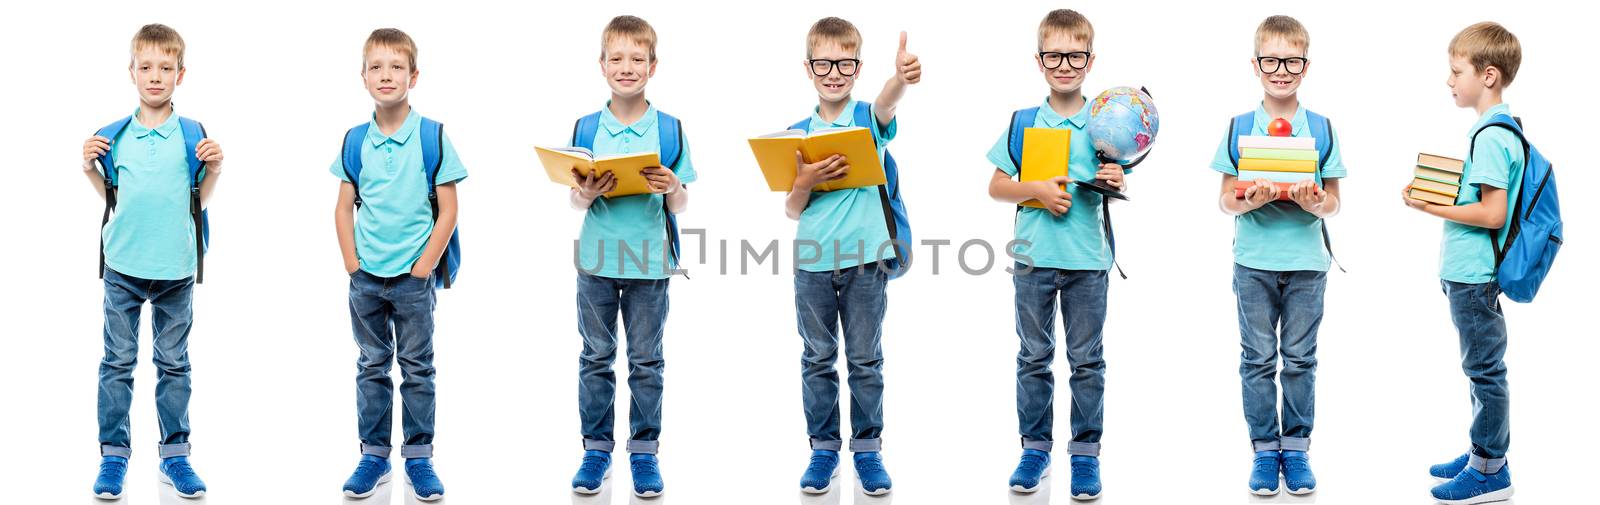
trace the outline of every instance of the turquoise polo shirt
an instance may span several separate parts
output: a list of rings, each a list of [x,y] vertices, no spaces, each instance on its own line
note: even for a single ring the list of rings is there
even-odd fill
[[[1253,269],[1269,271],[1327,271],[1332,260],[1323,239],[1321,220],[1290,201],[1274,201],[1258,209],[1235,217],[1234,257],[1237,264]],[[1337,135],[1330,128],[1331,144],[1328,159],[1321,167],[1319,185],[1326,179],[1338,179],[1346,176]],[[1233,165],[1229,149],[1230,139],[1225,137],[1220,143],[1210,167],[1224,174],[1238,176],[1238,169]],[[1293,137],[1307,137],[1311,136],[1305,108],[1300,107],[1290,120]],[[1259,106],[1254,115],[1254,126],[1248,135],[1267,136],[1269,123],[1275,119]],[[1231,132],[1236,136],[1247,133]]]
[[[190,210],[190,172],[186,147],[177,114],[173,113],[160,126],[146,129],[136,118],[112,139],[112,151],[117,178],[116,207],[111,219],[102,231],[106,266],[119,273],[132,277],[153,280],[178,280],[194,276],[196,268],[196,251],[194,223]]]
[[[374,119],[361,146],[362,169],[359,175],[359,194],[363,204],[358,208],[355,232],[357,254],[362,270],[379,277],[395,277],[410,272],[415,262],[421,257],[433,230],[434,221],[428,195],[430,182],[424,165],[419,128],[421,117],[413,109],[394,135],[384,135]],[[466,178],[467,173],[448,137],[444,135],[441,141],[441,164],[437,184],[455,183]],[[342,181],[349,182],[341,159],[336,159],[329,170]]]
[[[1513,133],[1502,128],[1491,128],[1478,135],[1464,169],[1464,179],[1457,202],[1459,206],[1481,202],[1481,184],[1507,191],[1507,224],[1519,195],[1521,175],[1526,161],[1522,143]],[[1496,268],[1491,233],[1503,242],[1506,228],[1495,230],[1462,224],[1445,220],[1440,255],[1440,278],[1451,282],[1477,284],[1496,280]],[[1486,111],[1468,132],[1469,139],[1496,114],[1510,115],[1508,104],[1499,104]]]
[[[796,234],[796,265],[801,271],[824,272],[855,267],[897,257],[893,246],[885,246],[891,239],[885,219],[883,205],[878,186],[821,192],[813,190],[806,208],[801,214]],[[858,101],[851,101],[834,121],[825,121],[815,108],[808,124],[811,131],[828,128],[859,126],[866,127],[871,131],[877,145],[880,162],[885,162],[887,144],[896,136],[897,120],[892,120],[887,129],[880,129],[874,117],[859,118],[853,117]]]
[[[585,216],[578,246],[578,267],[585,272],[602,277],[630,279],[666,279],[677,265],[670,256],[664,195],[641,194],[619,197],[599,197],[592,202]],[[649,106],[643,116],[632,124],[624,124],[609,111],[609,103],[602,109],[592,151],[597,156],[656,152],[660,151],[659,113],[653,105]],[[683,185],[694,182],[698,179],[691,161],[688,144],[685,138],[677,167],[670,167]],[[663,268],[664,259],[670,267]]]
[[[1028,244],[1017,243],[1011,250],[1013,256],[1031,259],[1035,267],[1075,270],[1109,270],[1114,262],[1105,235],[1102,213],[1104,198],[1099,194],[1073,184],[1066,187],[1074,203],[1066,214],[1058,217],[1043,209],[1021,206],[1015,218],[1015,238]],[[1089,118],[1089,104],[1085,103],[1077,113],[1070,117],[1064,117],[1051,108],[1047,98],[1040,107],[1032,128],[1066,129],[1072,132],[1068,165],[1068,176],[1075,181],[1093,181],[1099,169],[1099,161],[1091,137],[1083,130]],[[986,155],[990,162],[1009,176],[1017,177],[1021,170],[1011,159],[1009,148],[1009,125]]]

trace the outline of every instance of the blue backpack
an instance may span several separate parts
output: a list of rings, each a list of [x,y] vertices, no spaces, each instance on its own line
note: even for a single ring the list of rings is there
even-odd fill
[[[912,260],[913,235],[898,183],[898,167],[893,157],[885,150],[882,162],[886,178],[886,184],[878,186],[879,194],[884,214],[885,223],[897,257],[887,261],[890,268],[887,273],[890,280],[904,276]],[[866,102],[857,102],[853,111],[853,121],[858,125],[864,117],[869,121],[876,121],[871,105]],[[805,131],[809,133],[811,120],[807,118],[795,124],[791,128]]]
[[[197,146],[206,136],[204,128],[199,122],[180,116],[178,120],[185,145],[185,153],[190,175],[190,211],[196,235],[196,283],[204,283],[204,255],[208,247],[209,236],[208,215],[200,201],[200,177],[204,168],[196,153]],[[117,203],[116,194],[118,189],[117,172],[112,149],[108,149],[99,159],[105,192],[105,205],[101,227],[103,231]],[[133,115],[118,120],[98,130],[95,135],[114,140],[133,120]],[[102,279],[105,268],[104,238],[102,233],[99,272]]]
[[[427,118],[421,118],[420,128],[423,159],[423,168],[428,180],[428,198],[435,222],[439,213],[436,188],[442,161],[442,124]],[[356,189],[355,203],[358,208],[362,204],[359,179],[363,166],[361,156],[362,146],[372,123],[367,122],[352,128],[346,133],[342,148],[342,164],[347,178]],[[452,287],[461,264],[461,251],[458,225],[452,233],[447,246],[435,269],[435,286],[447,289]]]
[[[1024,144],[1024,138],[1023,131],[1034,126],[1040,107],[1033,107],[1014,111],[1007,134],[1009,153],[1012,162],[1018,169],[1020,174]],[[1122,279],[1128,279],[1116,259],[1116,247],[1110,212],[1110,202],[1102,196],[1102,216],[1103,228],[1112,257],[1114,266]],[[1146,153],[1129,165],[1124,166],[1125,169],[1130,169],[1138,165],[1148,156],[1149,152]],[[1023,207],[1019,204],[1016,209],[1019,217]]]
[[[676,173],[680,165],[683,141],[682,125],[678,119],[664,112],[657,110],[658,118],[657,125],[659,144],[658,155],[663,164]],[[597,112],[582,117],[575,122],[571,145],[593,151],[595,137],[600,126],[601,113]],[[666,217],[666,230],[673,262],[678,266],[680,255],[680,235],[676,215],[666,208],[666,201],[663,197],[663,212]]]
[[[1524,303],[1531,302],[1549,271],[1563,243],[1563,227],[1552,164],[1525,137],[1519,120],[1503,114],[1492,117],[1490,122],[1474,133],[1473,143],[1482,132],[1491,128],[1503,128],[1513,133],[1523,145],[1525,166],[1518,184],[1518,195],[1505,226],[1497,233],[1489,233],[1494,250],[1497,280],[1501,290],[1513,301]]]
[[[1322,171],[1332,152],[1332,132],[1331,121],[1325,117],[1306,109],[1307,121],[1311,136],[1315,139],[1315,147],[1319,154],[1319,158],[1314,174],[1316,183],[1320,186],[1324,184]],[[1255,113],[1250,112],[1239,115],[1230,121],[1230,128],[1228,136],[1230,160],[1236,170],[1241,156],[1238,144],[1239,132],[1250,132],[1254,129]],[[1318,219],[1322,232],[1324,244],[1334,264],[1342,272],[1346,272],[1333,253],[1326,220]]]

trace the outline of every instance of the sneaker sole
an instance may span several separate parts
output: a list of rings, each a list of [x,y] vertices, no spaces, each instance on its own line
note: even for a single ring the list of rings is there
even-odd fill
[[[808,486],[802,486],[801,491],[804,493],[814,495],[827,494],[833,487],[833,482],[839,475],[839,468],[836,466],[831,473],[828,485],[820,489]]]
[[[1310,494],[1315,492],[1315,488],[1313,486],[1312,488],[1308,488],[1288,489],[1287,492],[1292,495],[1299,496]]]
[[[664,491],[652,491],[640,492],[635,489],[634,495],[641,498],[652,498],[660,496]]]
[[[122,493],[113,494],[108,492],[95,493],[95,498],[102,500],[117,500],[122,497]]]
[[[1507,486],[1507,488],[1469,498],[1458,500],[1439,500],[1439,502],[1448,505],[1471,505],[1508,500],[1513,494],[1515,488]]]
[[[358,493],[348,490],[344,490],[344,496],[351,498],[367,498],[374,494],[379,486],[390,481],[393,472],[382,474],[373,487],[373,488],[364,493]]]
[[[174,483],[164,472],[160,472],[159,474],[163,483],[173,486],[175,493],[180,497],[188,499],[203,497],[207,491],[203,489],[191,494],[187,494],[177,490]]]
[[[605,482],[611,478],[611,468],[608,466],[604,474],[603,474],[600,486],[592,489],[579,486],[574,486],[572,490],[576,493],[586,495],[592,495],[599,494],[604,485]]]
[[[1050,473],[1050,467],[1047,466],[1040,475],[1039,482],[1032,487],[1026,487],[1019,485],[1013,484],[1010,486],[1010,490],[1017,493],[1027,494],[1036,492],[1044,485],[1045,479],[1049,477]]]
[[[1103,493],[1097,493],[1092,495],[1088,494],[1081,494],[1074,494],[1070,499],[1077,501],[1091,501],[1099,499]]]

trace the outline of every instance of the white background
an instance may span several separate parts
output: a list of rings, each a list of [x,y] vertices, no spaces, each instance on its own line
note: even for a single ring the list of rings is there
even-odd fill
[[[0,188],[9,288],[0,297],[4,328],[0,472],[7,503],[84,503],[96,471],[95,378],[101,350],[101,285],[93,273],[100,202],[77,169],[82,139],[137,104],[126,71],[128,39],[143,22],[169,23],[186,37],[188,74],[175,99],[180,113],[202,120],[227,154],[226,173],[211,207],[212,245],[192,336],[194,464],[210,486],[209,503],[332,503],[357,458],[353,382],[355,355],[332,220],[337,181],[328,171],[345,129],[367,118],[373,107],[357,76],[361,45],[371,28],[405,28],[421,45],[416,110],[444,122],[471,175],[460,190],[466,263],[457,288],[440,293],[436,342],[439,402],[436,465],[454,503],[566,503],[580,451],[575,395],[578,350],[570,250],[582,218],[537,168],[531,145],[565,143],[575,118],[600,108],[609,94],[596,65],[601,27],[615,14],[640,14],[660,32],[660,65],[647,96],[685,122],[700,180],[681,222],[718,240],[787,241],[794,233],[778,194],[767,192],[743,139],[802,119],[817,102],[801,64],[806,29],[822,15],[844,15],[866,35],[857,98],[872,99],[888,76],[899,30],[925,65],[925,79],[904,96],[895,152],[918,239],[1010,239],[1013,208],[987,198],[987,151],[1015,109],[1039,104],[1047,90],[1032,61],[1037,22],[1050,8],[1076,7],[1095,23],[1098,60],[1085,89],[1148,85],[1164,117],[1155,153],[1130,178],[1133,201],[1115,207],[1121,262],[1132,279],[1113,281],[1105,339],[1108,364],[1103,503],[1244,503],[1251,455],[1239,401],[1237,324],[1230,284],[1232,223],[1214,203],[1219,176],[1207,167],[1229,117],[1253,108],[1262,95],[1249,63],[1254,28],[1267,14],[1288,13],[1304,21],[1313,37],[1303,104],[1333,118],[1348,166],[1343,213],[1329,222],[1338,256],[1351,272],[1329,274],[1312,460],[1322,486],[1314,496],[1276,502],[1429,503],[1426,467],[1465,451],[1470,409],[1455,336],[1436,277],[1440,221],[1404,207],[1398,199],[1418,150],[1462,156],[1474,112],[1453,107],[1446,85],[1446,44],[1455,32],[1475,21],[1496,19],[1520,36],[1525,59],[1507,98],[1537,144],[1559,166],[1569,242],[1536,304],[1507,304],[1514,428],[1511,459],[1521,503],[1564,503],[1592,499],[1595,332],[1579,294],[1596,282],[1589,119],[1597,111],[1582,90],[1596,82],[1586,16],[1550,2],[1085,3],[792,2],[788,4],[565,2],[549,6],[436,2],[40,3],[10,6],[0,23],[6,120],[0,126],[11,175]],[[691,265],[693,280],[673,280],[662,454],[668,501],[676,503],[793,503],[806,457],[791,276],[786,273],[737,276]],[[1007,274],[963,275],[947,246],[936,277],[926,267],[892,284],[884,341],[887,381],[885,456],[896,490],[888,498],[864,500],[850,483],[822,502],[1044,503],[1050,496],[1008,497],[1005,485],[1017,457],[1012,286]],[[133,412],[135,452],[126,502],[151,503],[172,492],[157,482],[153,384],[145,329]],[[1068,438],[1065,375],[1060,376],[1056,433]],[[623,463],[613,481],[620,504],[630,488]],[[1053,500],[1066,503],[1065,464]],[[628,433],[620,390],[618,436]]]

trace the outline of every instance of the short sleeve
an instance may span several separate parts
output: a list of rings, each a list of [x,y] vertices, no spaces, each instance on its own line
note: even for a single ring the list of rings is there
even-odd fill
[[[677,167],[673,168],[674,173],[678,178],[681,184],[687,184],[697,181],[697,174],[692,163],[691,151],[686,137],[684,137],[681,147],[680,160]]]
[[[1347,173],[1346,168],[1343,164],[1342,159],[1339,137],[1336,132],[1330,128],[1329,134],[1331,138],[1329,157],[1321,168],[1322,177],[1325,179],[1334,179],[1346,177]]]
[[[330,167],[330,172],[344,182],[351,182],[345,171],[342,156],[336,158]]]
[[[460,182],[467,177],[467,173],[447,134],[441,133],[441,164],[437,180],[439,184],[444,184]]]
[[[1002,132],[995,144],[988,152],[987,157],[991,164],[1009,176],[1014,177],[1018,175],[1019,169],[1012,160],[1009,151],[1009,132]]]
[[[1513,167],[1520,166],[1524,163],[1521,143],[1513,133],[1503,128],[1496,128],[1486,130],[1479,134],[1472,147],[1471,166],[1465,183],[1473,185],[1486,185],[1501,189],[1508,189]]]
[[[1226,175],[1238,176],[1238,171],[1229,152],[1230,140],[1226,134],[1218,146],[1211,164],[1211,168],[1216,171]]]

